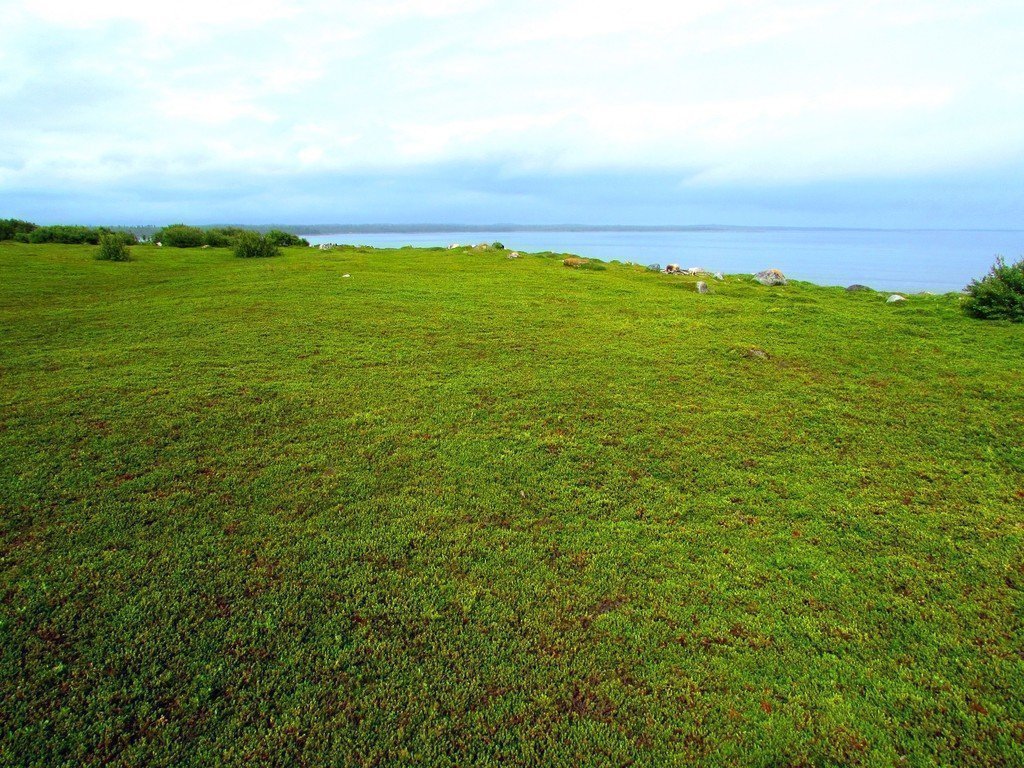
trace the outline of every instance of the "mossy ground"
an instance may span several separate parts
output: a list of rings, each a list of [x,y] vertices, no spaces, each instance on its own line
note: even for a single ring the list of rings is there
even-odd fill
[[[227,251],[134,247],[130,263],[97,262],[90,247],[3,244],[0,255],[0,763],[7,765],[730,765],[1021,765],[1024,756],[1024,327],[967,319],[953,296],[919,297],[891,306],[878,294],[795,284],[771,289],[734,276],[698,296],[692,279],[612,263],[603,271],[566,269],[557,257],[506,258],[498,251],[286,249],[275,259],[240,260]]]

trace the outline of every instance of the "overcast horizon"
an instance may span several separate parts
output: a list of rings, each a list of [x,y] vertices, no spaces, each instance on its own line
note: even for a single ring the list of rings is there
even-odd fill
[[[1024,28],[1024,7],[1008,0],[869,2],[730,0],[714,5],[637,0],[626,6],[563,1],[411,0],[373,4],[262,0],[208,4],[191,0],[143,5],[117,0],[82,5],[60,0],[34,0],[6,10],[0,48],[0,215],[51,223],[155,225],[176,221],[249,224],[334,222],[571,225],[814,227],[905,229],[1020,229],[1024,214],[1024,77],[1015,57]]]

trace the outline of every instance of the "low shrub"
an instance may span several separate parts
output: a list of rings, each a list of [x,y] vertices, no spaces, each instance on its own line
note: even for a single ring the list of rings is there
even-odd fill
[[[491,244],[492,249],[493,248],[499,250],[504,250],[505,246],[500,242],[496,241]]]
[[[61,225],[38,227],[27,233],[29,242],[35,244],[55,243],[66,244],[88,244],[95,245],[99,244],[101,230],[83,226]]]
[[[301,238],[297,235],[279,230],[273,229],[266,233],[265,237],[274,245],[280,247],[305,246],[309,246],[308,240]]]
[[[119,233],[105,232],[100,235],[99,242],[99,250],[95,259],[110,261],[122,262],[130,260],[130,254],[124,238]]]
[[[225,248],[233,246],[242,229],[230,228],[214,228],[203,231],[204,245]]]
[[[182,224],[175,224],[163,228],[155,233],[153,237],[154,242],[159,242],[166,246],[183,248],[194,247],[199,247],[206,244],[206,235],[202,229]]]
[[[127,246],[135,245],[139,242],[138,238],[133,232],[121,230],[115,231],[101,227],[99,233],[100,243],[105,235],[110,236],[120,241]]]
[[[1024,259],[1008,265],[1002,257],[997,257],[996,261],[988,274],[980,280],[974,280],[967,288],[968,295],[964,301],[963,306],[968,315],[981,319],[1004,319],[1016,322],[1024,322]]]
[[[235,256],[241,258],[264,258],[278,255],[278,247],[265,236],[256,232],[246,231],[240,234],[235,242],[234,251]]]

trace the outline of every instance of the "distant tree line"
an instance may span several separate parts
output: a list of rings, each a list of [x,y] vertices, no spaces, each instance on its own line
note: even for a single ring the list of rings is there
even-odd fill
[[[24,243],[99,244],[102,238],[108,235],[128,246],[139,242],[138,236],[131,230],[69,225],[40,226],[34,223],[13,218],[0,220],[0,241],[11,240]],[[149,239],[170,247],[235,247],[250,230],[237,227],[219,227],[203,228],[181,224],[175,224],[153,231]],[[263,235],[269,243],[276,247],[309,246],[309,241],[294,234],[277,229],[271,229]]]
[[[40,226],[30,222],[14,219],[1,219],[0,224],[0,241],[5,240],[37,244],[49,243],[98,245],[102,237],[107,236],[121,240],[127,245],[137,243],[137,238],[133,233],[125,231],[116,231],[103,227],[92,227],[69,225]]]
[[[235,247],[247,234],[252,234],[251,230],[235,227],[202,228],[183,224],[175,224],[156,231],[152,236],[152,240],[167,246],[184,248],[205,246],[214,247]],[[309,246],[309,242],[305,239],[280,230],[272,229],[263,235],[272,245],[280,247]]]

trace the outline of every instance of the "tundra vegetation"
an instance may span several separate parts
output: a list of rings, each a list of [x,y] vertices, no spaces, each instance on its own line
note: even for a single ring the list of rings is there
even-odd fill
[[[971,320],[957,295],[919,296],[888,306],[884,294],[726,276],[707,296],[695,292],[696,278],[611,262],[601,272],[560,266],[565,255],[434,249],[284,250],[274,259],[236,259],[230,250],[133,246],[132,261],[113,270],[81,245],[0,244],[0,714],[0,765],[139,765],[909,765],[1007,766],[1024,764],[1024,359],[1024,325]]]

